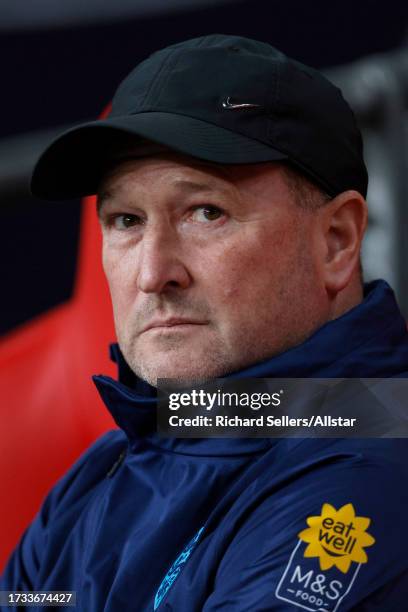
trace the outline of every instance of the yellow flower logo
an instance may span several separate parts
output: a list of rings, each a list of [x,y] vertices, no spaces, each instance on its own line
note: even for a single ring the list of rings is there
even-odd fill
[[[370,524],[370,519],[365,517],[356,517],[353,505],[349,503],[336,510],[332,505],[324,503],[321,510],[321,515],[308,517],[306,523],[310,526],[298,534],[299,538],[308,544],[303,557],[319,557],[320,567],[323,571],[335,566],[343,573],[347,573],[352,562],[366,563],[368,559],[364,547],[374,545],[375,539],[366,531]]]

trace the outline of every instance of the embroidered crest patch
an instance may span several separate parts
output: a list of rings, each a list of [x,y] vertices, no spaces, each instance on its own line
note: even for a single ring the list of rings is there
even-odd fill
[[[194,537],[190,541],[171,566],[160,585],[155,597],[154,606],[154,610],[156,610],[180,573],[182,568],[190,556],[198,542],[205,527],[201,527]]]

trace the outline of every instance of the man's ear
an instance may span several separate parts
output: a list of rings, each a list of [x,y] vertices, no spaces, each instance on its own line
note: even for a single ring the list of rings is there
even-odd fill
[[[346,287],[351,280],[353,275],[359,268],[361,243],[367,224],[367,203],[361,194],[353,190],[349,190],[338,195],[328,204],[322,208],[322,218],[324,237],[325,260],[322,262],[323,268],[324,282],[328,293],[334,295]]]

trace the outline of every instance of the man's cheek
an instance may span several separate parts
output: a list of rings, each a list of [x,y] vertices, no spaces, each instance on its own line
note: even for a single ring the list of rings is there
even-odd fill
[[[234,283],[227,286],[224,286],[222,294],[223,298],[223,301],[228,303],[232,307],[240,301],[241,301],[243,294],[242,285],[241,287],[238,283]]]
[[[250,290],[251,280],[256,269],[254,269],[252,258],[247,255],[244,246],[241,248],[232,248],[223,250],[219,255],[211,267],[213,274],[209,273],[208,265],[203,271],[204,276],[208,289],[212,294],[220,296],[224,300],[238,299]]]
[[[116,280],[115,282],[109,283],[111,296],[112,305],[115,323],[115,327],[118,332],[123,330],[125,331],[130,331],[135,328],[135,308],[134,306],[135,298],[131,291],[121,282]]]

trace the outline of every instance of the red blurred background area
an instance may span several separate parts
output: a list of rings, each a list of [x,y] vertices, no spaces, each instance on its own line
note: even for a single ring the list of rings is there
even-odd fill
[[[101,239],[94,198],[86,198],[82,205],[81,231],[78,263],[73,295],[69,301],[38,317],[7,336],[0,343],[0,396],[2,400],[2,426],[0,436],[0,481],[2,485],[2,503],[0,507],[0,524],[3,528],[0,543],[0,568],[2,567],[27,526],[34,516],[47,492],[55,482],[93,441],[106,430],[114,427],[114,423],[99,397],[91,379],[92,374],[99,373],[114,375],[115,369],[109,358],[108,345],[115,339],[109,294],[101,263]]]

